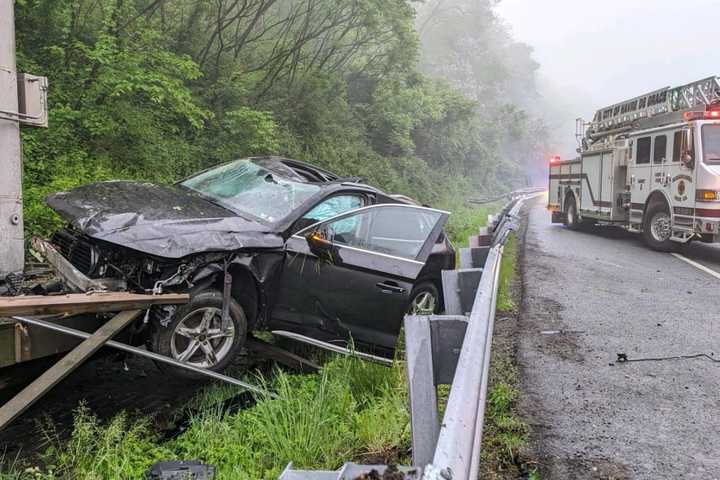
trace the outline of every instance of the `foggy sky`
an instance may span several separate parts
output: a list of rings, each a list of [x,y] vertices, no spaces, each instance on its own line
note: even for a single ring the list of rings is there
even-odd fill
[[[502,0],[497,10],[511,28],[515,38],[532,46],[535,51],[534,57],[541,65],[538,77],[541,93],[545,99],[560,106],[549,114],[555,116],[554,125],[560,152],[565,156],[574,155],[574,118],[581,116],[588,121],[597,109],[666,86],[677,86],[712,75],[720,75],[720,0],[522,0]]]

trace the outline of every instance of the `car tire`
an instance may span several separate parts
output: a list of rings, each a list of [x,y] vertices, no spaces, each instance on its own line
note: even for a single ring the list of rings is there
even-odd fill
[[[566,200],[567,206],[565,210],[565,220],[564,224],[568,229],[573,230],[579,230],[581,221],[578,217],[577,209],[574,196],[570,195]]]
[[[177,360],[189,363],[197,367],[204,368],[218,372],[223,371],[235,358],[245,344],[247,332],[247,321],[243,308],[235,299],[231,298],[229,308],[230,328],[223,332],[221,323],[222,319],[223,295],[217,290],[206,290],[192,296],[188,303],[179,307],[166,325],[158,324],[153,326],[150,342],[151,349],[155,352]],[[198,373],[178,367],[170,366],[160,362],[156,362],[161,370],[183,377],[196,379],[205,377]]]
[[[410,297],[410,303],[407,310],[407,315],[428,315],[440,313],[441,303],[441,298],[438,289],[434,283],[429,281],[420,283],[413,288]]]
[[[666,252],[674,251],[676,244],[670,238],[672,234],[671,217],[667,206],[661,202],[654,202],[649,205],[643,223],[643,237],[646,244],[651,248],[657,251]]]

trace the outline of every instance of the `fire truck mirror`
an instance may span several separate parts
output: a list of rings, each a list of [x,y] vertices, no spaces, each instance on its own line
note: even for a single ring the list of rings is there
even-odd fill
[[[682,152],[681,158],[681,162],[683,166],[689,169],[694,169],[695,164],[693,144],[693,131],[690,129],[686,129],[684,133],[681,152]]]

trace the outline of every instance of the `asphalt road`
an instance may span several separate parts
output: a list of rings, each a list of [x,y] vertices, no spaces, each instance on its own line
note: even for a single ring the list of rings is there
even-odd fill
[[[531,450],[538,463],[542,479],[598,478],[609,479],[720,479],[720,364],[705,358],[617,363],[618,353],[625,353],[629,359],[650,358],[706,353],[720,359],[719,295],[720,278],[667,253],[657,253],[644,246],[639,236],[611,228],[596,228],[589,232],[574,232],[551,223],[540,199],[530,209],[522,260],[524,297],[521,313],[518,351],[523,397],[520,407],[531,425]],[[680,252],[683,256],[720,273],[720,247],[694,244]]]

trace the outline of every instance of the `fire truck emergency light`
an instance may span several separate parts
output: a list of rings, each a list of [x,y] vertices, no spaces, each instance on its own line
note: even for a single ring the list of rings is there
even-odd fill
[[[561,159],[560,156],[557,155],[550,158],[550,163],[556,163],[560,162]]]
[[[708,105],[705,111],[692,111],[686,112],[682,115],[686,121],[698,120],[707,119],[720,119],[720,105],[715,104],[713,105]]]

